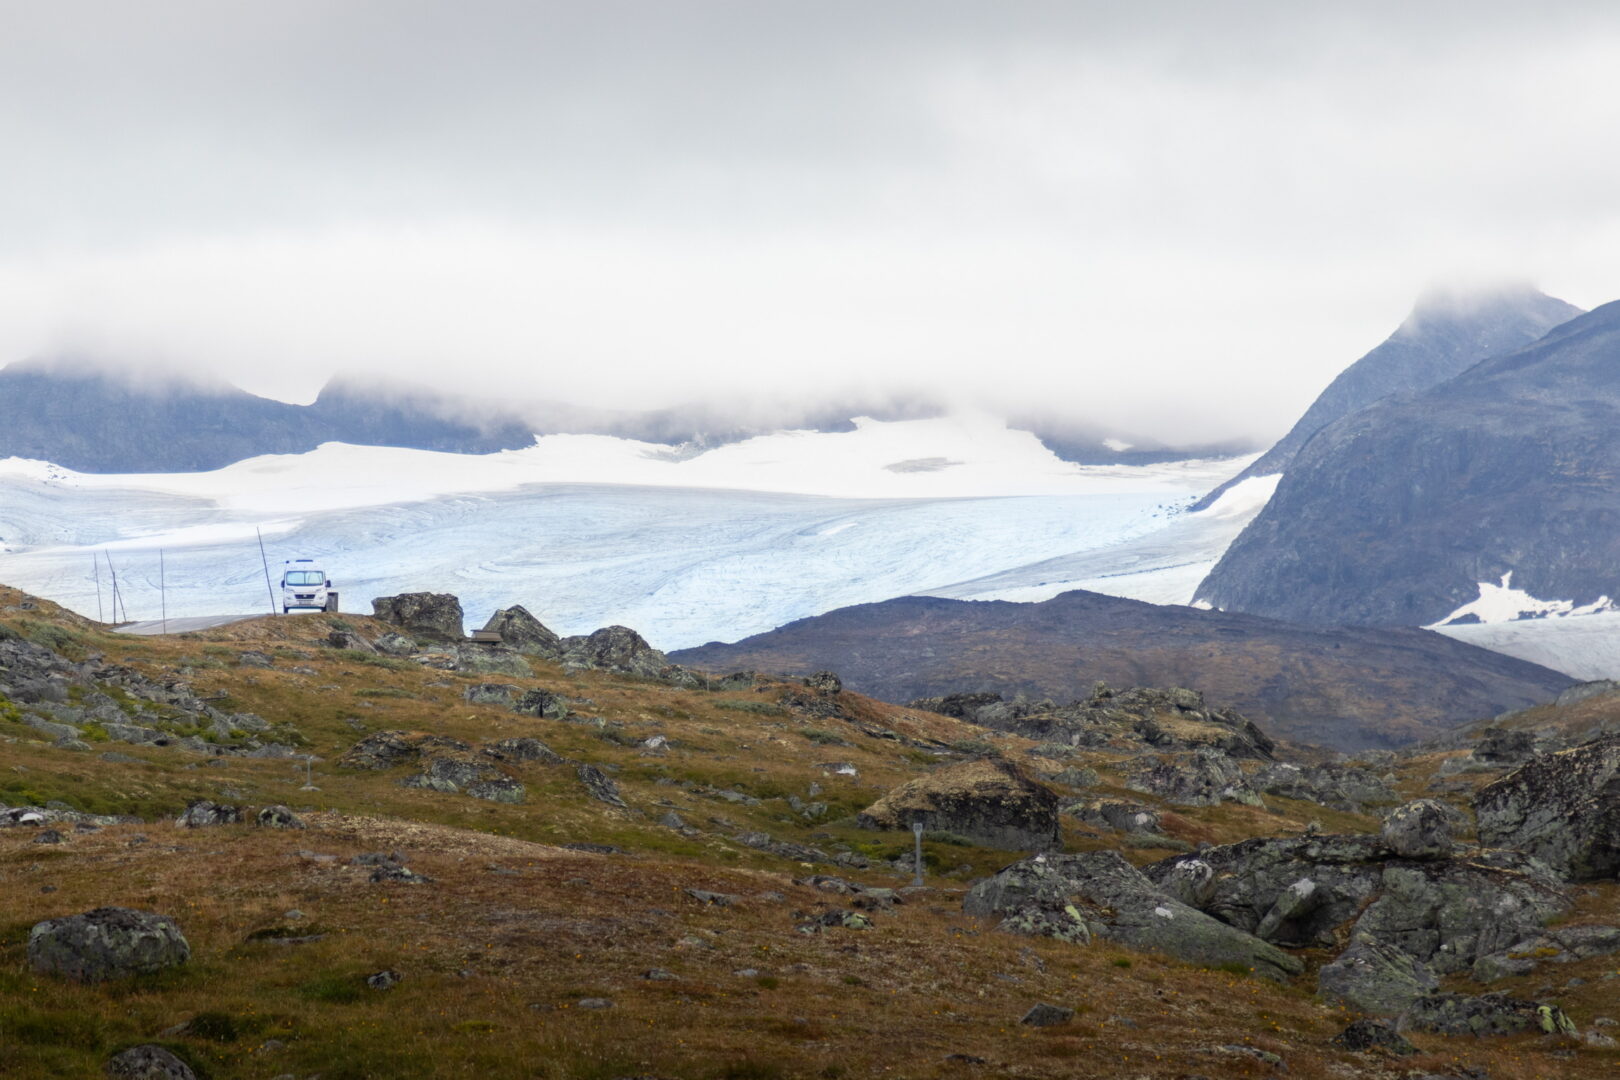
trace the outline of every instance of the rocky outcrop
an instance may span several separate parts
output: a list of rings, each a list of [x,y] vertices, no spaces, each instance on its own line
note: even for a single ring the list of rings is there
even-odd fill
[[[1369,806],[1396,802],[1399,797],[1389,783],[1366,768],[1329,763],[1303,766],[1279,762],[1268,766],[1250,778],[1251,787],[1261,792],[1314,803],[1333,809],[1354,813],[1360,813]]]
[[[1001,760],[980,759],[947,766],[894,789],[857,816],[857,825],[874,829],[904,829],[919,821],[927,831],[951,832],[987,846],[1011,850],[1047,850],[1059,846],[1058,795],[1017,764]]]
[[[463,692],[463,698],[468,704],[510,706],[522,693],[521,688],[513,684],[491,683],[481,683],[468,686]]]
[[[1276,980],[1302,972],[1300,960],[1242,931],[1209,916],[1169,896],[1115,851],[1076,855],[1039,854],[1022,860],[975,884],[964,900],[963,910],[970,915],[1008,917],[1034,910],[1054,913],[1054,919],[1071,908],[1083,918],[1091,933],[1133,948],[1162,952],[1186,962],[1215,966],[1235,964]]]
[[[462,607],[458,598],[450,594],[436,594],[423,592],[381,597],[373,599],[374,618],[398,626],[416,640],[439,642],[458,642],[464,639]]]
[[[1318,974],[1318,991],[1328,1002],[1344,1004],[1369,1016],[1397,1017],[1414,1002],[1438,989],[1439,981],[1430,968],[1395,946],[1375,941],[1368,937],[1359,937],[1332,962],[1322,967]]]
[[[653,648],[634,630],[620,625],[599,629],[588,636],[566,638],[561,641],[561,659],[567,665],[636,675],[648,678],[659,678],[667,675],[672,666],[665,654]]]
[[[542,689],[532,689],[523,693],[512,706],[513,711],[521,714],[548,719],[560,720],[567,717],[569,710],[566,700],[562,695]]]
[[[500,633],[502,644],[524,654],[552,660],[560,659],[562,648],[562,639],[545,626],[522,606],[514,606],[497,610],[486,623],[484,630]]]
[[[1620,733],[1601,737],[1576,748],[1535,758],[1504,778],[1480,790],[1474,801],[1479,837],[1483,844],[1520,849],[1541,859],[1575,882],[1611,878],[1620,873]]]
[[[35,925],[29,933],[27,949],[30,966],[37,972],[92,983],[157,972],[186,963],[190,956],[190,946],[170,917],[118,907],[103,907],[78,915],[46,920]]]
[[[1128,770],[1126,785],[1133,790],[1154,795],[1174,804],[1190,806],[1211,806],[1227,800],[1257,806],[1262,804],[1238,763],[1219,750],[1205,749],[1186,754],[1146,755]]]
[[[223,804],[219,804],[207,799],[192,800],[176,821],[177,826],[185,828],[200,828],[239,823],[243,818],[239,807]]]
[[[470,749],[469,744],[450,737],[423,732],[411,732],[400,730],[389,730],[371,734],[360,740],[339,756],[336,763],[343,768],[374,770],[387,769],[419,759],[424,752],[437,749],[453,751],[464,751]]]
[[[1547,1035],[1577,1033],[1576,1025],[1557,1006],[1492,994],[1474,996],[1451,993],[1437,993],[1418,999],[1401,1014],[1396,1027],[1402,1031],[1420,1031],[1440,1034],[1486,1036],[1515,1034],[1527,1031],[1539,1031]]]
[[[496,767],[488,757],[471,754],[465,751],[446,751],[423,756],[419,772],[400,781],[403,786],[421,788],[442,792],[463,793],[476,798],[505,803],[522,803],[525,797],[525,790],[522,784]]]

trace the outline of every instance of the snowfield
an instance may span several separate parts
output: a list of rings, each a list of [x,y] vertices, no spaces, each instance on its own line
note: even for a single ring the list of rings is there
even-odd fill
[[[158,550],[163,548],[171,618],[269,609],[256,532],[262,532],[274,575],[282,559],[316,558],[341,589],[345,610],[369,612],[371,597],[406,591],[456,592],[475,626],[497,607],[521,603],[562,634],[617,623],[634,627],[666,650],[737,638],[845,605],[922,592],[989,597],[1009,590],[1079,588],[1186,601],[1201,572],[1264,502],[1257,488],[1238,489],[1205,514],[1185,515],[1181,508],[1246,465],[1249,458],[1140,467],[1082,467],[1060,461],[1032,436],[983,417],[961,416],[924,421],[862,422],[850,433],[781,432],[684,458],[661,446],[599,436],[547,436],[526,449],[482,456],[329,444],[303,455],[257,457],[208,474],[80,475],[40,461],[0,460],[0,580],[90,614],[112,616],[105,561],[99,610],[91,558],[113,559],[131,619],[158,616]]]

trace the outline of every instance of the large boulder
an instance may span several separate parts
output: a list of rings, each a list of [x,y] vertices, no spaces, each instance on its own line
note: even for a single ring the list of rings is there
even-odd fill
[[[108,1080],[197,1080],[193,1069],[168,1049],[153,1044],[143,1044],[123,1050],[109,1058],[104,1067],[104,1072]]]
[[[1133,790],[1154,795],[1174,804],[1190,806],[1208,806],[1228,801],[1258,806],[1262,804],[1259,795],[1253,790],[1238,763],[1224,752],[1216,749],[1201,749],[1188,753],[1144,755],[1127,774],[1127,786]]]
[[[1620,873],[1620,735],[1607,734],[1570,750],[1539,756],[1477,793],[1474,803],[1480,841],[1486,845],[1512,848],[1533,854],[1573,881],[1611,879]]]
[[[1115,851],[1071,855],[1036,854],[976,883],[964,899],[963,910],[970,915],[1027,917],[1030,909],[1052,912],[1056,921],[1070,908],[1083,917],[1091,933],[1133,948],[1162,952],[1189,963],[1213,966],[1236,965],[1277,980],[1301,973],[1303,965],[1298,959],[1250,935],[1186,905],[1163,892]]]
[[[103,907],[81,914],[42,921],[31,928],[27,948],[30,965],[36,972],[92,983],[157,972],[188,962],[191,947],[170,917],[118,907]]]
[[[459,598],[450,594],[437,594],[424,592],[382,597],[373,599],[374,617],[400,627],[416,639],[443,642],[455,642],[464,639],[463,613]]]
[[[1414,1002],[1438,989],[1439,981],[1431,969],[1397,947],[1363,936],[1358,938],[1338,958],[1321,968],[1318,974],[1318,990],[1322,997],[1334,1003],[1342,1003],[1368,1015],[1391,1017],[1399,1015]]]
[[[666,674],[671,667],[669,659],[661,652],[655,649],[633,630],[622,626],[609,626],[587,635],[566,638],[561,641],[563,663],[573,666],[657,678]]]
[[[1442,858],[1450,855],[1453,849],[1452,826],[1452,811],[1441,803],[1426,799],[1412,802],[1396,808],[1385,817],[1382,826],[1382,838],[1393,854],[1406,858]]]
[[[982,759],[952,764],[895,788],[857,816],[858,826],[875,829],[905,829],[920,821],[926,830],[950,832],[989,847],[1027,851],[1049,850],[1059,846],[1058,795],[1018,764],[1002,760]]]
[[[559,659],[562,649],[562,639],[538,620],[522,606],[515,605],[511,607],[497,610],[486,623],[484,630],[500,633],[502,644],[521,653],[551,660]]]

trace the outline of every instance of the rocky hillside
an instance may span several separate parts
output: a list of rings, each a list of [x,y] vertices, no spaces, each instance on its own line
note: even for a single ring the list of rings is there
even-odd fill
[[[1470,293],[1433,292],[1421,298],[1408,316],[1389,338],[1341,372],[1310,406],[1288,433],[1248,468],[1204,497],[1193,509],[1206,509],[1231,487],[1247,478],[1286,472],[1301,449],[1317,431],[1335,421],[1387,397],[1422,392],[1457,375],[1485,359],[1528,346],[1554,327],[1582,314],[1580,309],[1525,286]]]
[[[1185,689],[1097,689],[1080,710],[1044,719],[978,699],[895,706],[854,693],[829,671],[792,682],[674,665],[625,627],[560,639],[515,606],[498,616],[501,645],[469,643],[452,630],[453,596],[383,597],[376,618],[309,613],[170,638],[130,639],[17,592],[0,588],[0,737],[9,769],[0,783],[0,1069],[6,1076],[476,1078],[1063,1077],[1598,1077],[1613,1073],[1620,888],[1586,873],[1613,839],[1603,778],[1620,766],[1609,740],[1511,762],[1460,750],[1294,762],[1252,721]],[[1515,843],[1569,856],[1554,867],[1525,859]],[[1478,847],[1469,817],[1477,803],[1493,845]],[[1545,812],[1530,824],[1515,815],[1526,794]]]
[[[1347,749],[1396,746],[1427,738],[1466,721],[1548,700],[1573,681],[1547,669],[1458,643],[1426,631],[1304,627],[1262,618],[1139,602],[1074,590],[1037,605],[912,597],[842,609],[727,645],[716,643],[672,654],[679,662],[720,669],[747,668],[791,673],[834,667],[859,691],[893,701],[977,691],[1067,701],[1088,696],[1093,684],[1198,686],[1217,702],[1230,705],[1288,739]]]
[[[1221,608],[1317,624],[1424,625],[1439,622],[1511,573],[1511,585],[1537,598],[1585,604],[1620,594],[1620,531],[1613,494],[1620,454],[1613,432],[1620,426],[1620,307],[1617,302],[1563,324],[1530,348],[1492,359],[1424,393],[1386,400],[1325,427],[1301,450],[1268,505],[1232,545],[1199,589],[1199,597]]]

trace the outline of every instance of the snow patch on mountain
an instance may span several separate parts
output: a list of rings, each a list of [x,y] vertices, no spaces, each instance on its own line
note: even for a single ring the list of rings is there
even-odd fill
[[[1620,610],[1588,614],[1498,622],[1440,625],[1432,628],[1438,632],[1466,643],[1545,666],[1584,681],[1620,678]]]
[[[1610,597],[1603,596],[1589,604],[1577,606],[1572,600],[1542,600],[1512,586],[1512,570],[1503,575],[1500,585],[1484,582],[1478,583],[1479,596],[1428,627],[1432,629],[1467,623],[1500,623],[1524,619],[1589,615],[1616,609]]]

